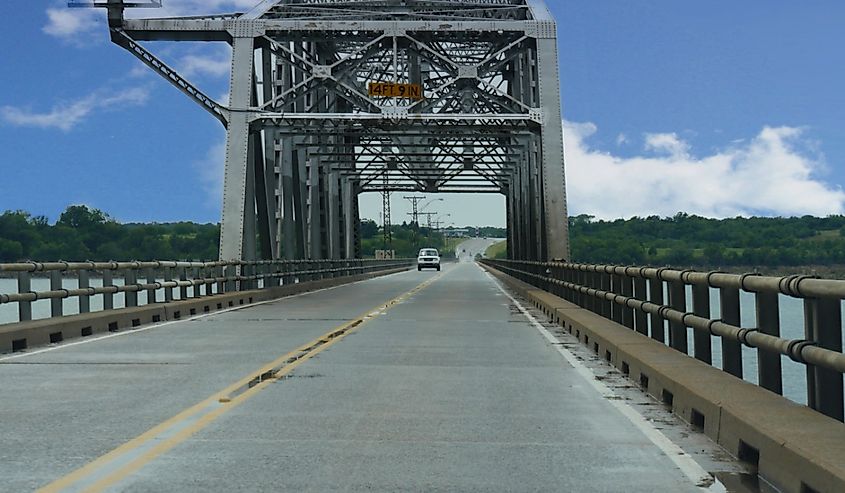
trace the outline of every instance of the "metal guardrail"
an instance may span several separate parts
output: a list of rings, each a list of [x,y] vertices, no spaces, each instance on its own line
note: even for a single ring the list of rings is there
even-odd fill
[[[733,274],[662,268],[575,264],[571,263],[498,260],[483,260],[484,263],[525,282],[558,296],[689,355],[687,328],[693,328],[693,357],[712,365],[712,337],[721,337],[723,371],[743,378],[742,345],[757,349],[758,367],[758,385],[778,394],[783,394],[782,355],[806,366],[807,400],[809,407],[843,422],[843,374],[845,367],[843,344],[841,301],[845,298],[845,281],[820,279],[809,276],[768,277],[757,274]],[[804,339],[787,339],[780,337],[779,307],[778,298],[780,294],[802,299],[804,303]],[[742,328],[740,320],[740,290],[753,293],[755,297],[756,327]],[[711,319],[710,288],[719,289],[720,319]],[[692,312],[687,309],[687,285],[692,291]],[[668,321],[668,342],[666,327]]]
[[[191,262],[165,261],[141,262],[35,262],[0,264],[0,273],[11,273],[17,277],[17,293],[0,293],[0,304],[18,303],[18,322],[32,321],[32,303],[39,300],[51,300],[51,317],[63,317],[63,300],[67,298],[79,298],[79,313],[89,313],[91,296],[103,296],[103,310],[114,310],[114,296],[123,293],[125,307],[138,307],[138,292],[147,291],[147,304],[159,302],[159,293],[163,292],[162,302],[174,301],[174,290],[179,289],[179,300],[225,293],[278,286],[299,282],[371,273],[411,265],[414,259],[376,260],[348,260],[237,261]],[[32,291],[32,277],[41,273],[50,277],[50,291]],[[76,278],[76,288],[68,289],[63,287],[63,281],[70,274]],[[91,275],[102,276],[102,286],[90,286]],[[115,278],[122,278],[124,283],[115,285]]]

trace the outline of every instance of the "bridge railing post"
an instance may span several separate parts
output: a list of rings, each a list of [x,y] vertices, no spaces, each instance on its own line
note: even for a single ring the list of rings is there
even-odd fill
[[[606,266],[599,272],[600,276],[600,290],[607,292],[611,292],[612,288],[612,276]],[[612,319],[613,313],[613,302],[607,299],[602,299],[600,302],[600,313],[604,318]]]
[[[50,272],[50,291],[59,291],[63,289],[63,284],[62,280],[63,276],[63,271],[55,270]],[[59,317],[63,316],[63,298],[51,298],[51,317]]]
[[[315,265],[313,260],[306,260],[300,263],[300,271],[305,273],[299,276],[301,282],[304,281],[312,281],[316,279],[313,273],[314,265]]]
[[[842,319],[841,301],[837,298],[810,298],[804,300],[805,328],[805,339],[820,347],[842,353],[843,348]],[[806,364],[808,406],[842,422],[845,417],[845,400],[843,394],[843,377],[842,373],[812,365]]]
[[[554,281],[559,279],[559,270],[558,266],[551,262],[548,262],[545,269],[546,273],[547,281],[549,292],[559,297],[561,294],[560,286]]]
[[[622,276],[617,273],[615,267],[611,276],[611,287],[610,291],[616,295],[621,294],[623,281],[622,280]],[[621,325],[623,324],[623,307],[614,301],[611,302],[612,318],[613,321]]]
[[[687,313],[686,298],[686,286],[681,279],[668,281],[669,305],[672,309]],[[685,354],[688,354],[687,327],[681,322],[670,320],[669,325],[669,345],[673,348]]]
[[[580,268],[574,269],[581,281],[577,283],[580,287],[591,289],[599,289],[601,281],[595,270],[585,269],[582,267],[578,267]],[[597,314],[600,307],[600,300],[596,297],[586,293],[583,294],[585,304],[583,307]]]
[[[639,269],[638,274],[633,281],[633,297],[642,301],[648,301],[647,285],[647,281],[643,274],[643,269]],[[649,326],[648,314],[644,311],[638,309],[635,313],[635,330],[639,333],[648,336],[649,332]]]
[[[648,281],[648,301],[656,305],[660,306],[664,305],[664,283],[661,277],[662,270],[658,270],[657,275]],[[666,335],[665,319],[658,313],[652,313],[650,316],[650,334],[651,338],[661,343],[665,343]]]
[[[102,273],[102,283],[103,287],[114,287],[114,273],[113,269],[104,269]],[[103,310],[110,310],[114,309],[114,293],[109,292],[107,293],[103,293]]]
[[[775,292],[755,292],[755,298],[757,329],[762,333],[778,337],[780,336],[779,312],[779,295]],[[782,394],[782,374],[781,355],[770,352],[762,348],[757,348],[758,368],[758,385],[778,394]]]
[[[145,270],[145,283],[148,285],[152,285],[156,283],[156,279],[155,268],[150,267]],[[155,287],[148,287],[147,290],[147,304],[153,304],[157,302],[157,291]]]
[[[559,268],[557,278],[565,283],[572,283],[571,276],[571,272],[569,268],[564,264]],[[570,301],[572,291],[570,287],[566,286],[560,286],[560,295],[564,300]]]
[[[557,278],[566,283],[573,283],[572,278],[571,271],[565,264],[560,267]],[[571,287],[567,286],[561,286],[560,289],[561,294],[560,296],[564,299],[571,302],[572,295],[572,291]]]
[[[571,291],[572,302],[579,306],[583,307],[584,299],[584,295],[581,291],[576,288]],[[577,269],[572,272],[571,279],[572,277],[572,284],[579,286],[584,286],[584,273]]]
[[[292,279],[290,275],[291,269],[291,263],[285,260],[279,262],[278,267],[278,271],[282,274],[281,281],[281,285],[285,286],[293,283]]]
[[[77,285],[80,290],[90,288],[90,272],[86,269],[78,270],[77,277]],[[81,314],[90,312],[90,295],[85,294],[80,296],[79,295],[78,304],[79,313]]]
[[[32,292],[31,281],[31,273],[26,271],[20,271],[17,276],[17,288],[19,294],[24,294]],[[22,301],[18,303],[19,322],[32,321],[32,302],[28,301]]]
[[[274,276],[276,266],[274,262],[264,262],[264,274],[265,274],[262,288],[266,289],[277,286],[278,277]]]
[[[216,289],[216,294],[223,294],[226,288],[224,279],[225,275],[224,268],[222,265],[217,265],[213,268],[213,272],[217,280],[216,283],[217,284]]]
[[[592,289],[596,289],[596,282],[595,271],[590,269],[579,269],[583,280],[581,284],[584,288]],[[599,300],[596,297],[589,294],[585,294],[586,303],[585,308],[595,313],[598,305],[597,304]]]
[[[179,270],[179,280],[184,283],[188,281],[188,267],[180,267]],[[180,300],[184,300],[188,299],[188,287],[185,283],[179,287],[180,296]]]
[[[249,275],[249,267],[244,263],[242,263],[238,266],[234,266],[235,270],[231,273],[239,278],[235,282],[235,291],[245,291],[247,287],[247,282],[245,278]]]
[[[307,260],[300,264],[302,271],[306,273],[299,277],[303,281],[311,281],[316,280],[316,276],[313,272],[315,263],[315,261],[311,260]]]
[[[697,283],[692,285],[692,292],[693,312],[695,315],[709,319],[711,318],[710,294],[710,287],[706,284]],[[699,360],[712,365],[712,347],[711,334],[700,330],[694,330],[693,334],[694,346],[694,357]]]
[[[602,290],[602,283],[603,273],[598,269],[593,269],[592,274],[592,278],[591,287],[598,291]],[[603,300],[599,297],[593,297],[593,312],[600,315],[604,316],[603,309]]]
[[[173,281],[173,267],[168,266],[163,269],[163,282],[168,283]],[[165,303],[169,303],[173,301],[173,293],[174,291],[172,287],[166,287],[164,290],[164,299]]]
[[[202,297],[202,283],[203,274],[202,267],[194,266],[191,270],[191,276],[193,288],[192,289],[192,298],[198,298]]]
[[[624,272],[621,276],[621,294],[626,298],[631,298],[634,294],[634,283],[633,279],[629,273],[629,268],[625,266]],[[622,312],[622,324],[626,327],[633,330],[634,328],[634,309],[629,307],[626,305],[619,305]]]
[[[741,326],[740,297],[740,292],[738,288],[728,287],[723,287],[719,289],[720,295],[720,318],[724,323],[735,326]],[[742,344],[734,338],[721,337],[722,357],[722,366],[724,371],[739,378],[743,378]]]
[[[210,296],[214,294],[214,283],[215,285],[214,276],[214,268],[209,266],[203,266],[203,276],[206,280],[204,284],[204,293],[206,296]]]
[[[134,267],[130,267],[124,270],[124,287],[134,286],[137,285],[137,274]],[[134,290],[128,290],[124,292],[124,301],[125,307],[138,307],[138,292]]]

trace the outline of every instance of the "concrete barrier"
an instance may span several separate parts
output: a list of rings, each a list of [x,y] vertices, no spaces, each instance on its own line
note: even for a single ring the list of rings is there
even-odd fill
[[[755,385],[744,381],[614,322],[505,274],[486,265],[487,270],[503,281],[601,357],[618,368],[645,391],[664,403],[694,428],[705,434],[738,459],[756,467],[760,476],[784,491],[800,493],[845,491],[845,427],[842,423]]]
[[[380,272],[303,282],[264,289],[227,293],[164,303],[159,303],[130,308],[104,311],[17,323],[0,325],[0,354],[20,351],[76,338],[92,336],[100,333],[121,331],[155,323],[182,319],[197,315],[259,302],[283,298],[289,296],[370,279],[386,275],[407,271],[411,267],[403,267]]]

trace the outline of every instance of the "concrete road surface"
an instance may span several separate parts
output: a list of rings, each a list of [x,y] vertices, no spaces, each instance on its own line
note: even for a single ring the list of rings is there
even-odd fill
[[[655,445],[658,431],[624,415],[619,404],[603,396],[583,373],[590,370],[570,361],[490,276],[473,263],[447,265],[442,272],[411,272],[78,344],[68,343],[49,350],[0,359],[0,384],[3,402],[0,423],[0,491],[19,492],[45,487],[44,491],[460,491],[701,492],[702,470]]]

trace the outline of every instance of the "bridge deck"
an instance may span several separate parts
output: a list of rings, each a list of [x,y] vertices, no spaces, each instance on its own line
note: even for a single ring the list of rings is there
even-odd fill
[[[581,368],[566,360],[493,280],[472,263],[447,266],[442,273],[414,271],[246,308],[0,359],[3,402],[0,457],[1,491],[26,491],[54,482],[54,490],[77,491],[91,486],[123,491],[369,490],[512,491],[699,491],[687,470],[654,444],[654,435],[620,413],[619,404],[597,392]],[[226,388],[273,366],[283,377],[240,389]],[[347,331],[323,342],[317,339],[338,327]],[[348,325],[372,308],[362,324]],[[288,352],[302,358],[290,364]]]

